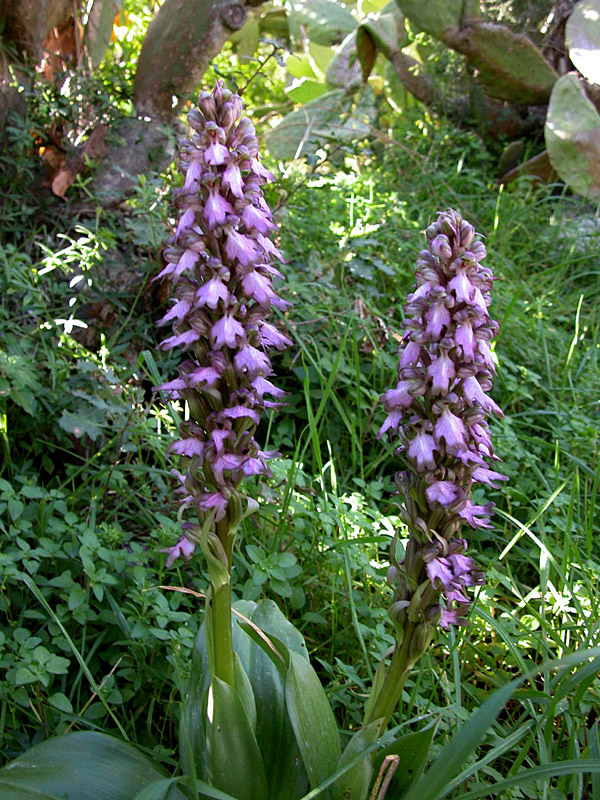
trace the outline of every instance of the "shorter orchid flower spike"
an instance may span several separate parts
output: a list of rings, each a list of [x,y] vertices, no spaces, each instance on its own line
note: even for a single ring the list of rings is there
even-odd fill
[[[491,269],[481,263],[487,252],[472,226],[455,211],[442,212],[426,231],[430,246],[418,255],[415,285],[405,305],[404,333],[399,349],[398,383],[382,397],[387,416],[378,434],[399,436],[398,452],[404,456],[407,468],[398,479],[399,490],[405,494],[405,518],[412,538],[394,602],[407,600],[413,586],[429,580],[430,591],[422,593],[423,602],[433,607],[442,595],[446,603],[438,617],[439,625],[464,624],[469,601],[464,588],[482,583],[483,577],[470,557],[464,555],[467,540],[457,537],[463,523],[473,528],[489,527],[493,503],[477,504],[472,500],[472,488],[479,483],[495,486],[506,477],[488,467],[495,459],[487,419],[490,414],[502,417],[502,410],[488,395],[496,369],[489,345],[499,327],[489,314],[494,276]]]

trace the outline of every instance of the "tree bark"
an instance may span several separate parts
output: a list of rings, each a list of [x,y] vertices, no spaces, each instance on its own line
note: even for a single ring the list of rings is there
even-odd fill
[[[24,55],[33,62],[37,63],[41,61],[43,54],[42,44],[48,32],[54,27],[62,25],[73,16],[73,0],[0,0],[0,19],[5,19],[5,27],[2,35],[8,40],[15,43],[20,53]]]
[[[170,120],[182,105],[186,96],[196,88],[211,59],[216,56],[232,33],[242,27],[246,20],[246,5],[259,5],[257,0],[167,0],[152,20],[142,46],[134,83],[134,103],[138,113],[157,119]]]

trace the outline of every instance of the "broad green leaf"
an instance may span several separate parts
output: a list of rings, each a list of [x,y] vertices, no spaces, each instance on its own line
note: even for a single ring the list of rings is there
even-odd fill
[[[290,665],[286,681],[285,691],[288,713],[293,727],[310,783],[313,788],[326,779],[334,772],[341,756],[339,737],[336,722],[327,698],[316,672],[308,662],[295,652],[290,652]]]
[[[268,635],[275,637],[285,645],[287,649],[299,655],[308,663],[309,658],[303,636],[284,615],[274,601],[268,600],[259,603],[252,615],[252,621],[263,631]]]
[[[374,774],[378,773],[384,758],[388,755],[398,755],[400,760],[390,784],[391,796],[400,797],[419,779],[427,762],[431,744],[437,725],[432,723],[422,730],[406,734],[377,752],[374,759]]]
[[[131,800],[144,788],[164,778],[163,771],[132,746],[118,739],[104,734],[91,732],[78,732],[54,738],[35,746],[0,770],[0,796],[5,800],[35,800],[39,798],[55,800]],[[185,800],[184,795],[176,788],[172,788],[168,800]]]
[[[171,793],[164,794],[172,786],[178,782],[187,781],[185,778],[165,778],[150,786],[143,790],[132,800],[164,800],[171,800]],[[238,800],[228,794],[213,787],[204,781],[200,780],[196,780],[195,787],[202,799],[209,798],[212,800]]]
[[[569,57],[576,68],[586,79],[593,83],[600,84],[600,0],[581,0],[575,6],[567,21],[565,33],[565,42],[569,52]]]
[[[261,548],[257,546],[253,545],[247,545],[246,550],[249,557],[254,563],[257,563],[265,560],[266,556],[265,551]]]
[[[147,786],[138,793],[132,800],[166,800],[172,795],[171,788],[174,786],[180,781],[180,778],[174,777],[172,778],[162,778]]]
[[[308,52],[311,65],[318,79],[324,79],[328,67],[335,54],[335,49],[328,46],[323,46],[312,41],[308,45]]]
[[[297,78],[308,78],[314,80],[317,78],[310,63],[310,58],[308,54],[302,53],[290,53],[286,60],[286,67],[290,75]]]
[[[202,777],[211,785],[234,796],[238,800],[264,800],[267,796],[267,780],[263,762],[253,730],[237,693],[234,688],[218,678],[213,677],[208,695],[205,722],[206,738],[205,773]]]
[[[260,34],[260,21],[250,17],[241,29],[232,33],[229,39],[234,45],[236,54],[242,62],[247,61],[254,57],[259,44]]]
[[[552,165],[560,177],[572,190],[585,197],[594,197],[600,195],[600,115],[587,97],[582,83],[576,73],[567,73],[557,81],[552,92],[545,125],[545,139],[549,157]]]
[[[515,103],[546,104],[558,76],[535,45],[524,35],[501,25],[477,21],[467,27],[468,36],[463,49],[457,43],[457,48],[466,54],[471,65],[478,70],[478,82],[482,84],[490,96]]]
[[[324,83],[304,77],[294,80],[290,86],[286,88],[285,93],[296,103],[303,104],[319,97],[328,91],[328,86]]]
[[[181,760],[184,773],[193,776],[200,777],[204,772],[205,749],[204,714],[207,694],[210,684],[210,672],[206,641],[206,628],[203,622],[196,637],[192,653],[190,677],[183,699],[181,713],[179,735]]]
[[[356,26],[356,21],[348,9],[336,0],[287,0],[286,6],[288,13],[289,29],[293,38],[298,42],[305,36],[312,42],[325,46],[329,46],[341,42]]]
[[[598,726],[598,722],[597,719],[589,729],[589,747],[590,757],[597,760],[600,759],[600,742]],[[591,800],[600,800],[600,773],[596,773],[592,775],[592,785]]]
[[[99,438],[106,423],[106,414],[90,405],[80,405],[76,412],[65,410],[58,421],[59,426],[68,433],[73,434],[77,439],[87,435],[90,439],[95,440]]]
[[[342,766],[338,767],[331,775],[317,786],[298,800],[322,800],[330,797],[329,791],[332,786],[349,771],[361,763],[365,757],[370,755],[377,750],[379,744],[377,741],[369,747],[358,754]]]
[[[282,9],[278,9],[264,14],[260,18],[260,30],[261,34],[273,35],[282,38],[289,38],[289,24],[286,12]]]
[[[235,690],[243,707],[252,731],[256,730],[257,713],[255,700],[251,684],[238,653],[234,651],[235,665]]]
[[[372,682],[371,690],[364,709],[364,719],[369,719],[371,709],[383,685],[386,674],[386,669],[385,658],[382,658],[379,664]]]
[[[330,791],[332,800],[366,800],[371,782],[373,770],[372,755],[369,753],[361,760],[335,781]],[[375,720],[370,725],[354,734],[348,743],[337,765],[337,769],[342,768],[353,761],[360,754],[367,750],[377,739],[380,720]]]
[[[362,23],[359,29],[367,32],[371,37],[377,49],[387,57],[409,44],[409,38],[404,26],[404,17],[397,5],[392,0],[380,14],[373,18],[369,18]]]
[[[366,16],[370,14],[376,13],[383,9],[388,3],[388,0],[359,0],[357,8],[359,12],[362,16]]]
[[[268,800],[298,800],[308,789],[308,781],[292,726],[288,716],[285,699],[285,663],[276,655],[254,628],[238,620],[233,629],[234,645],[244,664],[253,689],[257,710],[256,738],[262,755],[269,784]],[[273,601],[264,601],[259,604],[235,603],[235,610],[245,614],[269,639],[287,662],[290,650],[297,652],[303,659],[308,660],[305,643],[302,636],[285,617]]]

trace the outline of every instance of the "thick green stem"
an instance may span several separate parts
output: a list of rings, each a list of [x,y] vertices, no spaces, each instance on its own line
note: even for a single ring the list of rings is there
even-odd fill
[[[388,671],[382,686],[374,701],[365,717],[363,727],[380,718],[380,735],[384,732],[399,702],[404,685],[416,661],[411,655],[411,641],[417,625],[413,623],[408,625],[401,645],[397,646],[392,656]]]
[[[211,622],[213,643],[215,676],[232,686],[234,685],[234,656],[232,638],[231,605],[231,582],[220,581],[218,586],[212,585],[211,590]]]

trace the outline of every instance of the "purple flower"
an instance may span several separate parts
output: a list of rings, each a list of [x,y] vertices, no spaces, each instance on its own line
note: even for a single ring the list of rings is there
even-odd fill
[[[261,342],[267,346],[273,346],[278,350],[282,350],[292,345],[292,341],[272,325],[266,322],[263,322],[260,327],[260,336]]]
[[[243,265],[248,265],[257,261],[258,257],[258,251],[255,242],[244,235],[239,233],[232,228],[227,231],[227,237],[225,245],[225,252],[228,258],[232,261],[236,260]]]
[[[469,603],[465,590],[484,581],[472,558],[463,554],[467,543],[458,536],[463,524],[475,528],[489,527],[493,503],[474,504],[470,490],[478,483],[495,486],[506,477],[488,468],[488,461],[495,460],[486,414],[502,415],[501,409],[489,396],[495,369],[490,344],[499,326],[489,317],[493,271],[480,263],[486,254],[484,245],[475,240],[474,228],[453,211],[445,212],[426,230],[430,245],[418,255],[415,287],[408,297],[404,315],[404,332],[399,349],[398,381],[395,389],[388,390],[382,398],[387,415],[378,436],[390,431],[399,437],[398,452],[403,454],[408,469],[396,477],[399,492],[404,495],[404,517],[411,535],[394,597],[396,602],[409,601],[416,588],[429,579],[430,589],[419,597],[424,618],[440,620],[439,595],[446,599],[439,625],[463,624]]]
[[[205,446],[203,442],[193,437],[173,442],[167,447],[167,455],[174,454],[184,455],[185,457],[202,456],[204,452]]]
[[[223,145],[218,143],[213,143],[204,151],[204,160],[206,164],[215,165],[221,165],[225,163],[229,154],[228,148]]]
[[[225,222],[227,214],[233,214],[233,209],[230,203],[218,192],[218,186],[209,190],[209,195],[206,201],[202,214],[203,218],[207,223],[210,230],[218,225],[222,226]]]
[[[229,163],[229,164],[223,175],[223,184],[229,188],[231,192],[235,197],[242,198],[243,196],[243,188],[242,175],[239,166],[233,161]]]
[[[435,469],[434,453],[437,449],[434,437],[424,432],[420,432],[414,437],[409,446],[408,451],[409,457],[415,461],[417,466],[417,470],[421,472]]]
[[[245,337],[245,333],[243,325],[232,315],[226,313],[221,318],[216,321],[211,330],[211,336],[214,341],[213,347],[219,349],[226,345],[231,348],[235,348]]]
[[[187,564],[195,552],[196,544],[188,540],[185,536],[181,536],[173,547],[163,548],[158,552],[163,552],[168,554],[166,565],[167,568],[171,567],[176,560],[182,556],[186,564]]]
[[[455,483],[451,481],[446,480],[444,481],[437,481],[430,485],[425,491],[427,498],[432,505],[437,502],[444,506],[449,506],[456,501],[459,494],[459,490]]]
[[[398,383],[396,389],[388,390],[385,394],[383,400],[384,408],[388,411],[399,408],[407,408],[412,404],[414,397],[409,392],[413,385],[411,381],[403,380]]]
[[[438,356],[432,360],[428,368],[428,375],[432,380],[432,395],[447,395],[451,381],[455,378],[456,370],[454,362],[450,357],[447,351],[442,349]]]
[[[455,415],[447,405],[439,418],[437,420],[435,426],[435,438],[438,443],[443,439],[444,440],[447,452],[455,454],[459,451],[464,450],[466,446],[465,439],[466,432],[464,424],[461,418]]]
[[[251,204],[246,206],[241,216],[243,223],[248,230],[253,228],[263,234],[267,234],[269,230],[275,227],[269,215],[262,210]]]
[[[229,298],[229,293],[227,288],[218,275],[216,275],[201,286],[198,290],[195,298],[197,307],[205,305],[212,309],[216,309],[219,301],[227,302]]]
[[[504,416],[498,405],[486,394],[477,378],[473,376],[471,376],[464,379],[462,388],[466,403],[470,406],[477,404],[487,412],[494,412],[500,416]]]
[[[181,321],[189,311],[192,305],[191,301],[184,299],[177,302],[157,324],[159,326],[166,324],[174,319]]]
[[[176,301],[158,324],[173,323],[173,333],[159,345],[163,350],[188,350],[188,357],[180,364],[178,377],[157,388],[186,399],[190,418],[181,424],[180,439],[169,446],[169,454],[183,457],[184,473],[178,477],[182,505],[197,512],[200,531],[208,520],[219,537],[236,526],[241,513],[240,488],[244,475],[269,474],[267,455],[261,453],[253,437],[263,408],[278,405],[264,395],[279,399],[284,393],[266,378],[274,374],[265,347],[287,348],[292,341],[267,320],[272,305],[284,310],[289,305],[276,294],[271,282],[282,274],[269,260],[281,255],[269,236],[276,229],[263,195],[262,186],[273,177],[260,165],[255,131],[250,121],[242,117],[242,100],[218,83],[212,93],[201,93],[198,107],[188,114],[193,136],[180,144],[180,167],[185,176],[184,187],[175,194],[181,217],[163,255],[167,264],[158,277],[169,277]],[[194,546],[179,544],[169,550],[169,566],[179,556],[190,557]],[[225,519],[229,524],[215,525]]]
[[[242,278],[242,286],[246,296],[254,299],[257,303],[264,304],[269,304],[276,296],[272,288],[270,278],[263,276],[255,270],[253,270]]]
[[[238,374],[246,374],[252,378],[262,375],[270,374],[271,370],[270,363],[267,354],[251,345],[246,345],[237,352],[234,358],[234,364]]]

